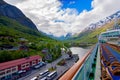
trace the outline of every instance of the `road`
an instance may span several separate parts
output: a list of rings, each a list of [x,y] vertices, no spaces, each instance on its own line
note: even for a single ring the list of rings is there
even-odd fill
[[[73,58],[69,60],[66,60],[66,64],[63,66],[58,66],[57,63],[64,58],[63,56],[59,58],[58,59],[51,63],[47,63],[46,66],[41,67],[41,68],[36,70],[32,70],[32,72],[28,75],[17,80],[29,80],[34,77],[39,75],[39,73],[40,73],[48,69],[48,68],[55,67],[56,65],[57,74],[58,74],[55,78],[54,80],[56,80],[66,71],[75,63],[75,59]]]

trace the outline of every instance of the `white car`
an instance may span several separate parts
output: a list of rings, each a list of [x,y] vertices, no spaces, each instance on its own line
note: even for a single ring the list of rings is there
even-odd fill
[[[47,77],[44,77],[39,80],[47,80]]]
[[[38,80],[37,77],[32,77],[34,78],[30,79],[31,80]]]
[[[40,78],[46,77],[50,72],[48,70],[44,70],[46,71],[39,73]]]

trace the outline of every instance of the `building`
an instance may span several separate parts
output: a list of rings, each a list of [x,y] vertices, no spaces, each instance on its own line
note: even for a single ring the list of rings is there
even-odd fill
[[[114,39],[117,40],[120,38],[120,29],[114,29],[116,30],[111,30],[104,32],[99,35],[99,42],[105,42],[113,39],[114,41]]]
[[[45,56],[44,55],[44,60],[52,60],[52,55],[50,54],[48,49],[46,48],[41,51]]]
[[[29,71],[31,68],[32,67],[37,64],[38,64],[38,62],[42,61],[41,57],[38,55],[34,56],[32,56],[20,59],[15,60],[2,63],[0,63],[0,80],[13,80],[11,78],[15,77],[13,76],[17,74],[18,77],[18,73],[19,75],[20,73]]]

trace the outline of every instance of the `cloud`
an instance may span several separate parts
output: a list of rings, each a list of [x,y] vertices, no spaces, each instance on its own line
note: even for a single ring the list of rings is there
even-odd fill
[[[120,0],[93,0],[91,4],[92,10],[89,11],[85,10],[84,10],[80,13],[75,9],[68,8],[63,10],[59,7],[62,6],[62,2],[61,4],[58,0],[25,0],[4,0],[16,6],[22,10],[26,16],[30,18],[36,25],[39,30],[47,33],[50,34],[52,33],[53,34],[56,36],[66,35],[67,33],[71,33],[73,34],[78,33],[85,28],[90,24],[98,21],[114,13],[120,9],[119,3],[120,5]],[[74,4],[76,2],[71,2],[71,4]]]
[[[75,1],[72,1],[68,4],[75,4]]]
[[[24,1],[27,1],[25,0],[3,0],[11,4],[15,4],[20,3]]]

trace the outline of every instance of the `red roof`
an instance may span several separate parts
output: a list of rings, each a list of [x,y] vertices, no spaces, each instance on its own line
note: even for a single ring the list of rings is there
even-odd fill
[[[2,63],[0,63],[0,70],[1,70],[15,66],[20,65],[24,63],[28,62],[38,59],[42,58],[38,55],[35,56],[31,56],[26,58],[23,58],[15,60]]]

